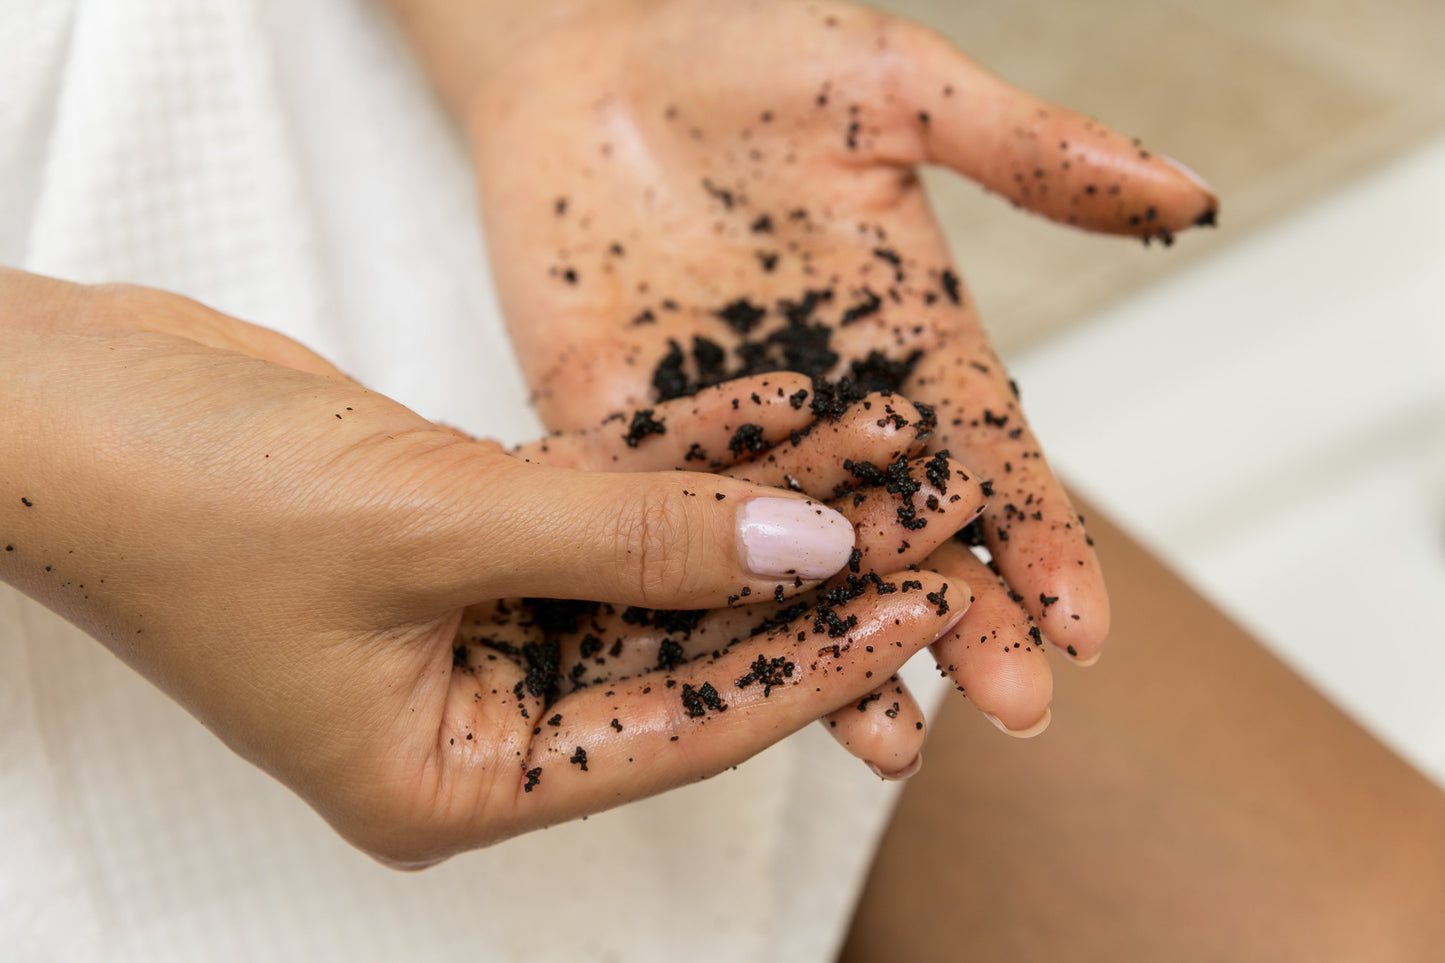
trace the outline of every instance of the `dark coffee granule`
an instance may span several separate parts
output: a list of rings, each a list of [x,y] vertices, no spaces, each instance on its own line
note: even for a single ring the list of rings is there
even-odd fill
[[[588,771],[587,758],[586,750],[582,747],[578,746],[568,761],[579,766],[581,771],[585,772]]]
[[[570,634],[576,631],[579,619],[596,617],[600,609],[600,603],[594,601],[538,598],[523,598],[533,623],[547,635]]]
[[[623,649],[623,644],[621,639],[617,639],[613,644],[608,651],[611,657],[616,658],[621,656]]]
[[[637,326],[653,323],[657,320],[654,312],[650,309],[645,309],[632,319],[632,325]]]
[[[975,519],[957,532],[954,536],[954,540],[966,546],[973,547],[987,546],[982,517]]]
[[[947,495],[947,483],[950,471],[947,450],[940,450],[924,466],[925,474],[930,484],[934,486],[940,493]]]
[[[26,497],[21,497],[20,501],[24,507],[33,507],[33,502]]]
[[[984,424],[994,427],[1002,428],[1006,425],[1009,419],[1009,415],[997,415],[989,409],[985,409],[983,413]]]
[[[897,702],[893,702],[890,708],[884,711],[886,716],[891,719],[896,719],[900,712],[900,704]]]
[[[863,360],[855,360],[850,363],[851,377],[862,394],[874,392],[898,392],[924,353],[917,349],[905,358],[892,358],[874,349]]]
[[[692,394],[696,390],[683,371],[685,357],[681,347],[675,340],[669,339],[669,350],[659,362],[653,373],[652,384],[662,402]]]
[[[542,771],[542,767],[536,767],[526,771],[525,775],[527,780],[523,787],[526,792],[530,793],[539,784]]]
[[[730,209],[734,206],[735,198],[732,192],[713,183],[710,179],[704,178],[702,184],[705,191],[717,200],[722,203],[725,208]]]
[[[851,573],[856,574],[860,573],[860,569],[862,557],[862,553],[860,549],[856,547],[851,552],[847,567]]]
[[[574,268],[568,267],[562,271],[561,276],[566,283],[575,285],[579,281],[579,276],[577,272]]]
[[[562,724],[563,718],[561,714],[555,714],[545,722],[547,725],[553,727],[558,727]]]
[[[698,718],[705,715],[709,709],[716,711],[723,711],[727,710],[727,704],[721,700],[719,693],[710,682],[705,682],[700,688],[696,689],[686,683],[682,685],[681,699],[685,710],[690,717]]]
[[[705,337],[694,336],[692,346],[692,354],[700,380],[706,383],[713,383],[725,380],[726,352],[719,344]]]
[[[863,292],[865,296],[863,300],[847,308],[844,312],[839,322],[842,327],[873,315],[881,309],[882,303],[881,298],[869,288],[864,287]]]
[[[765,698],[769,696],[772,688],[784,685],[786,679],[791,678],[795,670],[795,663],[782,657],[768,658],[760,654],[749,667],[749,672],[737,680],[736,687],[744,688],[755,683],[763,684]]]
[[[985,497],[992,497],[994,494],[994,487],[991,480],[980,480],[980,490]]]
[[[940,274],[941,283],[945,296],[955,305],[962,304],[960,280],[956,273],[946,267]]]
[[[912,496],[922,488],[921,484],[914,479],[909,470],[910,466],[908,457],[902,455],[886,468],[884,488],[888,493],[900,495],[911,503]]]
[[[684,461],[690,462],[693,461],[703,461],[707,460],[707,455],[705,450],[697,443],[692,443],[689,448],[688,452],[684,455]]]
[[[946,614],[949,610],[949,605],[945,598],[947,590],[946,582],[937,592],[931,592],[926,594],[925,598],[931,603],[937,606],[936,614],[940,616]]]
[[[611,727],[615,730],[619,732],[623,731],[623,726],[617,718],[613,718],[610,723]]]
[[[873,250],[873,255],[889,264],[894,268],[897,281],[902,282],[904,279],[904,274],[902,270],[902,261],[899,255],[891,249],[880,247]]]
[[[1197,227],[1217,227],[1217,211],[1211,208],[1197,217],[1193,223]]]
[[[846,145],[848,149],[853,150],[857,148],[857,139],[861,128],[859,123],[855,121],[850,123],[845,140]]]
[[[845,459],[842,467],[866,486],[880,486],[886,483],[887,475],[875,465],[866,461],[855,461],[851,459]]]
[[[903,580],[901,584],[901,588],[904,593],[914,590],[922,590],[923,586],[923,582],[916,580]]]
[[[465,668],[467,664],[467,650],[465,645],[458,645],[453,648],[453,658],[452,662],[453,668]],[[7,546],[6,550],[11,552],[12,546]]]
[[[527,668],[527,673],[524,681],[528,692],[535,697],[549,699],[556,695],[560,668],[560,645],[554,638],[541,642],[528,642],[523,647],[522,652]]]
[[[590,658],[601,650],[603,643],[601,639],[594,634],[588,633],[582,637],[579,646],[579,653],[581,658]]]
[[[1073,645],[1069,645],[1065,647],[1067,652],[1071,657],[1077,657],[1078,654],[1076,649]]]
[[[1033,640],[1035,644],[1042,645],[1042,638],[1040,628],[1036,625],[1030,627],[1028,634]]]
[[[764,272],[769,273],[774,272],[780,256],[775,252],[757,251],[755,254]]]
[[[790,406],[797,411],[806,403],[809,393],[807,389],[800,389],[788,397]]]
[[[840,637],[844,636],[857,625],[858,620],[856,615],[851,614],[845,619],[839,616],[832,607],[824,603],[820,603],[816,609],[814,620],[814,632],[826,631],[829,637]]]
[[[670,638],[665,638],[659,646],[657,668],[668,672],[685,661],[685,651],[679,643]]]
[[[773,229],[773,223],[771,217],[765,213],[760,215],[754,220],[750,226],[750,230],[754,233],[772,233]]]
[[[916,507],[910,504],[896,509],[896,513],[901,526],[907,530],[914,531],[919,530],[927,526],[928,522],[926,518],[918,517]]]
[[[768,446],[763,437],[763,430],[760,425],[749,423],[740,426],[733,435],[728,444],[729,451],[735,455],[741,455],[744,450],[752,454],[756,454],[764,450]]]
[[[636,448],[644,438],[656,434],[666,434],[666,427],[663,420],[653,418],[654,409],[649,408],[639,410],[634,413],[628,432],[621,436],[629,448]]]
[[[856,706],[856,709],[860,712],[864,712],[871,703],[881,699],[881,694],[875,692],[867,695],[862,698]]]
[[[774,601],[781,604],[784,600],[784,587],[780,584],[774,585],[773,597]]]
[[[748,335],[758,326],[766,315],[766,308],[751,303],[745,298],[738,298],[713,313],[740,334]]]
[[[568,198],[564,196],[556,199],[554,203],[554,211],[557,216],[561,216],[566,213],[568,206]]]
[[[1048,596],[1040,592],[1039,598],[1043,613],[1046,613],[1049,606],[1056,603],[1059,597],[1057,596]]]

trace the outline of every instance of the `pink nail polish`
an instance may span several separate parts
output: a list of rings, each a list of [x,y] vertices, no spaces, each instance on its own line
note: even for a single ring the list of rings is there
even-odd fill
[[[811,500],[801,499],[761,497],[747,500],[737,513],[737,539],[739,558],[748,571],[759,577],[776,578],[795,575],[808,580],[824,578],[840,570],[848,561],[854,546],[855,534],[851,525],[843,515]]]

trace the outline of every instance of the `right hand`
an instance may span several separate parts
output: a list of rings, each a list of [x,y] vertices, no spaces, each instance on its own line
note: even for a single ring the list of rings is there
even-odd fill
[[[130,287],[87,288],[0,269],[0,452],[0,577],[76,623],[191,711],[228,745],[299,793],[353,844],[388,862],[414,865],[691,782],[738,763],[808,722],[857,700],[943,631],[965,607],[967,585],[920,572],[923,591],[858,597],[837,610],[858,620],[843,637],[829,637],[807,615],[720,654],[610,686],[562,694],[545,650],[455,666],[454,645],[465,609],[512,596],[584,597],[627,606],[708,608],[799,591],[845,564],[854,544],[849,523],[802,496],[719,475],[665,472],[608,475],[527,464],[494,444],[467,439],[349,381],[323,360],[288,339],[162,292]],[[739,527],[740,507],[763,508],[784,533],[766,554]],[[793,662],[794,674],[772,687],[734,685],[759,657]],[[770,439],[784,437],[808,416],[783,403],[758,419]],[[949,612],[925,598],[946,590]],[[800,532],[817,551],[797,556]]]

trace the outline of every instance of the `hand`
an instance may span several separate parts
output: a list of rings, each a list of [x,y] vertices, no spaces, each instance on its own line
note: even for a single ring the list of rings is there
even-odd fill
[[[855,541],[847,521],[802,496],[723,476],[676,472],[606,475],[526,464],[493,444],[469,440],[343,378],[331,366],[292,341],[168,294],[137,288],[86,288],[0,270],[0,449],[7,453],[0,493],[0,576],[84,628],[194,713],[233,749],[292,787],[354,844],[392,863],[416,864],[696,780],[740,761],[813,719],[858,699],[958,617],[926,595],[965,601],[968,587],[932,574],[918,576],[924,590],[852,599],[838,614],[857,623],[826,652],[797,619],[713,658],[687,663],[653,686],[643,678],[560,694],[556,660],[542,650],[454,663],[464,610],[511,596],[590,597],[623,606],[718,607],[804,591],[848,562]],[[764,438],[783,438],[812,416],[784,402],[759,415]],[[771,688],[734,686],[760,656],[792,663],[793,673]],[[544,711],[566,718],[566,730],[543,726]]]
[[[1052,679],[1040,645],[1046,639],[1084,665],[1098,656],[1109,624],[1107,595],[1082,523],[1046,462],[950,259],[913,169],[924,162],[950,166],[1022,206],[1077,227],[1169,242],[1181,228],[1213,222],[1216,199],[1189,171],[1086,118],[1038,100],[991,77],[935,35],[915,25],[858,7],[822,2],[673,0],[558,3],[516,35],[516,42],[467,57],[492,7],[395,0],[447,102],[472,132],[481,196],[505,313],[543,416],[554,428],[584,425],[594,411],[632,408],[733,375],[780,367],[833,378],[850,373],[868,387],[896,387],[936,408],[939,425],[932,442],[992,483],[980,534],[1006,584],[996,582],[968,552],[950,548],[928,564],[969,576],[979,597],[969,617],[934,655],[972,701],[1010,731],[1033,732],[1046,723]],[[451,22],[415,14],[427,7],[455,13]]]

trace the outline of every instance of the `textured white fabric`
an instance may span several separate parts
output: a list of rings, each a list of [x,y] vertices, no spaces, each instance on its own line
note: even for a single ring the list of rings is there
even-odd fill
[[[421,875],[395,875],[352,851],[291,794],[231,754],[205,730],[83,635],[28,599],[0,586],[0,957],[19,960],[676,960],[810,960],[832,955],[892,796],[815,728],[714,781],[463,857]],[[367,383],[428,416],[511,442],[537,429],[493,303],[464,155],[383,13],[362,0],[0,0],[0,262],[78,280],[128,280],[178,291],[300,339]]]

